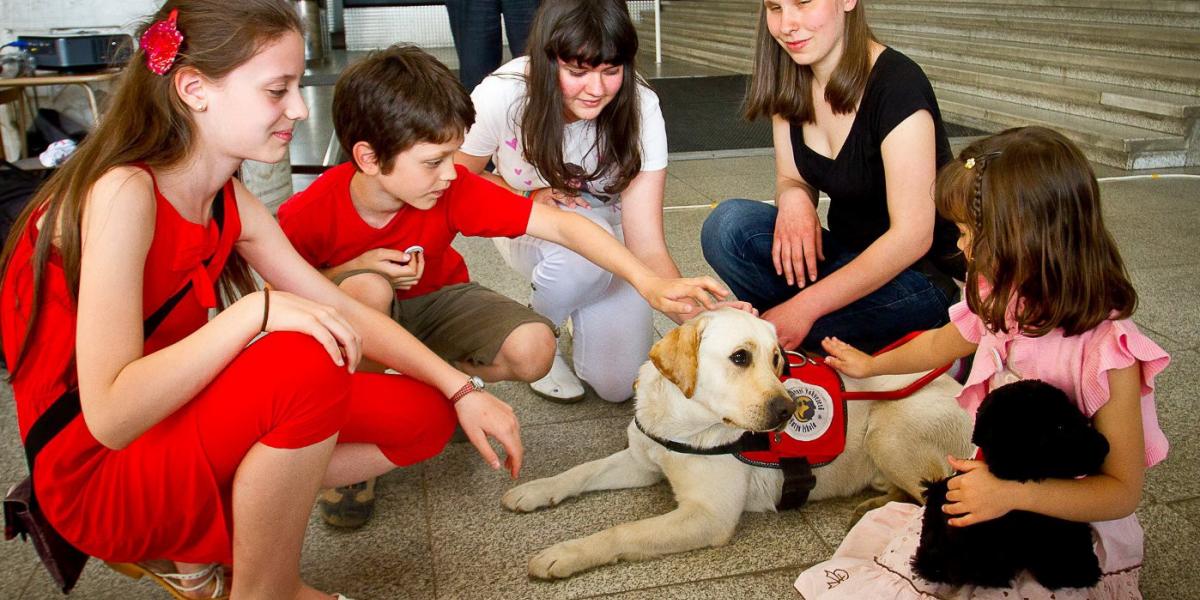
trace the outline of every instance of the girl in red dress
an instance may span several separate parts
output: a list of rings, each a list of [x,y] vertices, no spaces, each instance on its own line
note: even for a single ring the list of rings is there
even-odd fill
[[[295,123],[309,115],[298,88],[305,67],[299,21],[285,0],[168,0],[143,29],[140,46],[118,84],[110,109],[79,149],[43,188],[15,227],[0,261],[0,325],[23,441],[38,418],[62,395],[77,390],[82,412],[43,448],[34,467],[34,490],[46,517],[69,542],[127,574],[152,577],[178,598],[330,598],[302,583],[298,564],[305,529],[317,489],[356,482],[438,454],[458,422],[492,469],[502,465],[486,438],[493,437],[504,447],[506,468],[516,478],[524,451],[511,407],[477,388],[466,375],[441,360],[387,316],[355,302],[304,261],[289,245],[268,209],[233,176],[245,159],[274,163],[285,156]],[[143,321],[183,289],[183,297],[149,338],[144,338]],[[663,297],[703,296],[700,286],[662,280]],[[353,373],[363,354],[406,376]],[[270,292],[255,290],[249,267],[270,284]],[[238,575],[227,582],[220,565],[232,564]],[[209,308],[224,306],[210,321]]]

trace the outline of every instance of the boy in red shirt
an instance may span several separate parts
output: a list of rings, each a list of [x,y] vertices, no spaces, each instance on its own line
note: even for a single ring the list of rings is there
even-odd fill
[[[509,380],[536,381],[549,371],[555,352],[555,333],[549,321],[526,306],[470,281],[464,259],[450,246],[457,234],[484,237],[515,237],[527,234],[561,244],[630,282],[656,310],[688,312],[694,308],[689,298],[711,307],[708,291],[723,296],[728,292],[710,278],[667,281],[656,276],[615,239],[584,217],[533,203],[455,165],[452,158],[475,117],[469,94],[445,66],[416,47],[393,46],[346,68],[335,86],[332,115],[340,144],[353,160],[331,169],[278,208],[280,226],[301,255],[358,300],[392,316],[434,352],[463,371],[487,381]],[[326,491],[319,501],[326,521],[337,526],[360,526],[370,515],[374,482]]]

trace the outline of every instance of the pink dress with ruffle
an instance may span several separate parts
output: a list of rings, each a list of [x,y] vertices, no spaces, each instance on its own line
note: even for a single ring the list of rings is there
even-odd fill
[[[919,542],[923,508],[912,504],[890,503],[865,515],[852,529],[831,558],[804,571],[794,584],[805,599],[928,598],[963,599],[971,598],[1090,599],[1142,598],[1138,586],[1143,550],[1143,533],[1135,514],[1117,520],[1092,523],[1095,548],[1104,575],[1094,588],[1047,590],[1023,572],[1010,588],[957,587],[927,582],[914,574],[909,563]],[[1040,379],[1065,391],[1084,414],[1091,418],[1109,399],[1107,372],[1140,362],[1142,379],[1141,402],[1147,467],[1164,460],[1169,445],[1158,423],[1154,402],[1154,379],[1169,363],[1169,356],[1129,320],[1111,320],[1077,336],[1065,337],[1060,329],[1040,337],[988,332],[982,321],[962,302],[951,307],[950,319],[967,341],[978,344],[972,370],[957,400],[973,416],[990,387],[1021,379]]]

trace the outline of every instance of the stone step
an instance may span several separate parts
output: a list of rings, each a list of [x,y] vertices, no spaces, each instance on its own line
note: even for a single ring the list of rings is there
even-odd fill
[[[979,94],[981,90],[992,90],[1007,100],[1027,102],[1031,105],[1067,113],[1098,118],[1111,122],[1182,135],[1187,131],[1187,119],[1200,116],[1200,98],[1142,89],[984,67],[971,62],[931,59],[924,59],[921,63],[930,79],[944,88]],[[698,49],[705,41],[723,44],[710,49],[724,53],[740,47],[748,69],[753,55],[752,43],[740,32],[721,31],[717,26],[664,23],[662,30],[666,41],[691,40]],[[652,37],[652,27],[647,30]]]
[[[727,70],[733,73],[747,74],[752,71],[752,49],[745,49],[729,44],[690,37],[664,36],[662,50],[664,56]],[[653,52],[654,36],[653,26],[638,26],[640,41],[649,51]]]
[[[1190,121],[1200,117],[1200,97],[1156,92],[1107,84],[1102,84],[994,69],[964,62],[927,59],[920,64],[939,93],[944,90],[995,98],[1030,106],[1181,136],[1187,136]]]
[[[758,4],[752,4],[737,9],[716,7],[706,3],[688,4],[682,4],[664,5],[662,11],[664,22],[674,20],[678,22],[689,22],[693,21],[715,23],[721,23],[740,28],[747,28],[752,32],[757,25],[758,21]],[[648,11],[652,19],[653,11]]]
[[[712,38],[730,45],[749,47],[752,53],[755,41],[755,22],[752,20],[744,22],[731,22],[728,18],[708,13],[699,14],[670,12],[664,10],[662,17],[662,32],[664,48],[670,42]],[[642,44],[653,48],[655,38],[653,10],[642,11],[642,21],[636,24]],[[725,68],[732,68],[727,65],[721,65]],[[750,72],[748,66],[744,72]]]
[[[662,16],[664,24],[673,22],[678,23],[697,23],[717,25],[724,25],[739,30],[749,31],[752,37],[758,22],[757,12],[735,11],[711,7],[705,4],[694,5],[684,4],[669,5],[662,8]],[[653,23],[653,10],[644,10],[641,14],[643,22]]]
[[[1139,72],[1146,61],[1143,56],[1120,56],[1131,50],[1137,49],[1169,59],[1200,60],[1200,28],[1195,31],[1157,27],[1125,27],[1080,25],[1080,34],[1073,33],[1071,24],[1040,21],[1033,25],[1025,25],[1026,21],[1014,22],[1003,27],[976,27],[953,31],[940,23],[941,15],[928,16],[902,12],[894,13],[878,13],[871,18],[879,36],[904,35],[924,37],[947,35],[956,40],[977,43],[995,42],[1017,44],[1020,52],[1037,51],[1044,49],[1056,50],[1053,56],[1072,66],[1079,54],[1078,50],[1088,46],[1086,54],[1100,53],[1101,59],[1093,62],[1099,67],[1111,63],[1110,58],[1119,56],[1122,67]],[[682,25],[702,32],[723,32],[726,36],[743,34],[752,46],[757,22],[753,19],[737,19],[721,12],[690,9],[663,12],[663,27]],[[1200,72],[1200,61],[1193,64],[1169,62],[1157,71],[1167,73]],[[1122,42],[1107,44],[1085,36],[1082,31],[1115,31]],[[897,23],[923,22],[928,23],[922,29],[900,28]],[[653,27],[653,11],[645,11],[643,25]],[[1045,45],[1046,39],[1054,39],[1055,46]],[[1001,31],[987,34],[980,29]],[[1035,30],[1041,35],[1031,35]],[[1071,50],[1072,43],[1077,49]]]
[[[1094,161],[1123,169],[1186,166],[1188,133],[1200,119],[1200,1],[1150,0],[1132,4],[1125,0],[875,0],[867,14],[882,42],[897,48],[921,64],[932,81],[947,121],[991,131],[1022,125],[1037,124],[1057,129],[1079,144]],[[751,72],[760,3],[728,0],[664,0],[662,29],[665,55],[743,73]],[[653,11],[643,11],[639,30],[644,42],[652,48],[654,36]]]
[[[1029,125],[1039,125],[1057,130],[1080,146],[1090,159],[1100,163],[1124,169],[1167,168],[1187,165],[1187,140],[1182,137],[1123,125],[1119,125],[981,96],[943,90],[938,92],[938,104],[945,120],[993,132],[1008,128]]]
[[[890,32],[887,36],[880,35],[882,41],[903,51],[919,63],[927,59],[939,59],[973,63],[981,66],[1110,84],[1188,95],[1200,95],[1200,62],[1160,57],[1134,56],[1111,52],[1091,51],[1084,53],[1037,44],[977,40],[956,36],[939,36],[932,40],[927,36]]]
[[[751,14],[757,17],[762,7],[762,3],[758,1],[742,0],[661,0],[662,11],[693,9],[711,11],[723,11],[729,13]]]
[[[962,15],[985,15],[1020,20],[1032,18],[1091,23],[1117,23],[1139,25],[1156,25],[1187,28],[1200,28],[1200,13],[1192,12],[1157,11],[1133,8],[1138,3],[1129,3],[1125,9],[1069,6],[1040,6],[1036,5],[1022,6],[961,0],[878,0],[870,5],[868,15],[872,12],[901,11],[920,13],[950,12]]]
[[[1128,0],[971,0],[971,4],[986,5],[1047,7],[1086,8],[1113,10],[1130,10],[1133,6],[1139,10],[1161,12],[1200,13],[1200,4],[1194,0],[1142,0],[1133,4]],[[874,2],[869,6],[874,7],[878,3]]]
[[[973,39],[1008,41],[1044,44],[1049,39],[1053,39],[1055,46],[1085,50],[1096,50],[1200,60],[1200,30],[1157,26],[1081,23],[1034,19],[1015,20],[1007,17],[964,15],[953,13],[921,13],[902,11],[871,11],[868,20],[876,32],[900,32],[930,36],[951,35]]]
[[[914,6],[921,4],[935,4],[959,6],[972,5],[972,11],[977,12],[1001,8],[1018,11],[1019,16],[1031,17],[1030,10],[1054,11],[1058,14],[1067,13],[1074,21],[1080,10],[1086,10],[1085,17],[1095,23],[1109,23],[1113,21],[1104,17],[1113,11],[1121,12],[1120,17],[1140,18],[1126,13],[1156,13],[1168,16],[1174,13],[1192,16],[1200,13],[1200,2],[1193,0],[1142,0],[1136,3],[1125,0],[973,0],[969,2],[957,0],[936,0],[932,3],[907,0],[877,0],[868,5],[868,19],[873,14],[895,4]],[[699,11],[753,14],[757,18],[763,2],[752,0],[662,0],[662,10],[667,11],[695,10]],[[1147,22],[1154,20],[1160,24],[1171,25],[1170,19],[1154,19],[1145,17],[1139,17]]]
[[[684,23],[664,20],[661,30],[665,39],[680,39],[687,38],[719,42],[733,46],[746,48],[750,53],[746,56],[752,56],[755,43],[755,39],[752,33],[748,35],[744,31],[712,24]],[[644,31],[646,35],[642,39],[653,43],[654,30],[653,23],[646,25],[639,26],[639,31]]]
[[[953,61],[929,60],[922,65],[940,97],[947,93],[1006,101],[1016,107],[1029,107],[1071,116],[1101,125],[1114,125],[1163,134],[1159,137],[1183,139],[1187,134],[1190,119],[1200,118],[1200,98],[1070,80],[1025,73],[1020,74]],[[663,54],[681,59],[709,61],[724,68],[746,73],[751,69],[751,50],[696,36],[688,39],[666,38]],[[1117,150],[1116,146],[1110,145],[1109,150]]]
[[[1108,106],[1112,109],[1134,110],[1149,115],[1160,115],[1176,121],[1162,126],[1167,131],[1177,132],[1183,130],[1181,120],[1188,116],[1185,108],[1195,103],[1197,99],[1176,94],[1089,81],[1069,79],[1056,75],[1045,76],[1035,73],[984,67],[971,57],[959,57],[947,60],[934,58],[916,59],[923,64],[938,64],[958,72],[958,80],[972,82],[981,86],[989,81],[997,83],[1001,89],[1017,91],[1024,87],[1047,97],[1059,96],[1065,101],[1086,105]],[[666,42],[678,42],[694,48],[734,54],[739,58],[744,58],[748,73],[753,55],[753,39],[736,30],[729,29],[722,31],[719,25],[690,23],[682,24],[667,22],[664,18],[663,33]],[[643,27],[644,39],[653,42],[653,26],[647,23]],[[930,73],[931,79],[937,80],[940,74]],[[977,71],[979,76],[972,78],[972,71]],[[705,42],[712,42],[719,45],[707,46]],[[1028,85],[1027,81],[1036,82],[1035,86]]]

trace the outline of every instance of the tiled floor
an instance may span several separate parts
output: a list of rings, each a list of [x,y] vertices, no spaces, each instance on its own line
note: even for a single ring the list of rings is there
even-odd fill
[[[556,542],[594,532],[617,523],[664,513],[674,505],[670,491],[664,484],[645,489],[591,494],[538,513],[519,515],[502,510],[498,498],[513,483],[486,467],[468,444],[456,443],[430,462],[382,477],[377,517],[362,530],[350,533],[333,531],[312,519],[303,560],[303,576],[322,589],[342,592],[356,598],[799,598],[789,585],[804,567],[828,557],[840,542],[852,507],[864,497],[813,503],[801,510],[782,514],[747,514],[731,544],[651,561],[603,567],[562,582],[533,582],[526,577],[525,562],[537,551]],[[1143,590],[1149,599],[1193,598],[1200,587],[1200,453],[1194,384],[1200,389],[1200,317],[1195,300],[1200,294],[1195,245],[1200,236],[1200,179],[1145,179],[1102,183],[1107,216],[1142,297],[1135,319],[1152,337],[1173,353],[1173,363],[1158,381],[1158,415],[1172,445],[1170,458],[1148,473],[1145,498],[1138,512],[1147,534]],[[537,399],[521,385],[497,384],[495,393],[513,404],[521,420],[528,461],[522,479],[546,476],[622,448],[632,408],[591,398],[576,406],[560,406]],[[772,186],[770,155],[671,162],[665,221],[669,246],[685,274],[710,273],[699,252],[698,231],[712,203],[733,196],[768,199]],[[36,562],[30,545],[11,542],[0,546],[0,597],[36,600],[60,597]],[[460,239],[458,244],[479,281],[523,301],[529,285],[503,266],[488,240]],[[74,596],[81,598],[164,598],[155,586],[118,577],[93,560]],[[8,388],[0,402],[0,483],[14,481],[25,473]],[[661,317],[655,321],[660,334],[669,324]]]

